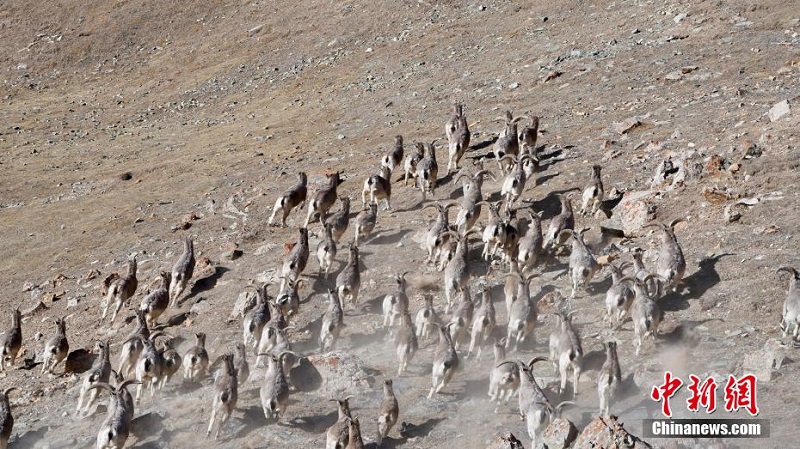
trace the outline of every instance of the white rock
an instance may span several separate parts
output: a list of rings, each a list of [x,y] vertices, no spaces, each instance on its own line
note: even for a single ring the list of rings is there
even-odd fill
[[[768,115],[771,122],[774,122],[779,120],[785,116],[790,114],[791,110],[787,99],[777,103],[769,110]]]

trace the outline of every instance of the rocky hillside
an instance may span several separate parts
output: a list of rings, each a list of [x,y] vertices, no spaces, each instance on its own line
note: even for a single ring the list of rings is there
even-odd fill
[[[345,327],[333,353],[319,354],[317,341],[328,286],[313,255],[304,274],[300,311],[287,334],[302,362],[291,372],[295,385],[285,417],[277,423],[264,418],[258,393],[264,369],[255,367],[218,442],[196,438],[207,428],[213,388],[210,378],[198,386],[176,375],[164,389],[140,400],[127,448],[320,446],[337,416],[334,398],[350,395],[353,415],[360,418],[365,442],[375,447],[377,413],[384,378],[393,378],[404,424],[393,430],[382,447],[440,447],[452,442],[480,449],[511,433],[531,445],[514,399],[495,413],[487,398],[491,356],[466,361],[443,392],[427,400],[436,340],[424,341],[406,374],[398,377],[395,351],[381,326],[382,297],[395,288],[394,275],[408,270],[412,316],[423,306],[422,293],[432,292],[437,312],[445,318],[442,274],[427,264],[420,241],[435,217],[426,204],[462,198],[461,183],[446,174],[445,124],[454,102],[462,102],[472,131],[466,166],[483,156],[498,179],[485,181],[484,194],[497,201],[502,183],[490,146],[504,127],[495,119],[506,111],[541,118],[538,143],[543,158],[535,187],[530,182],[519,203],[542,212],[545,229],[560,210],[556,194],[574,192],[576,204],[595,164],[602,164],[607,213],[576,218],[593,253],[627,260],[641,247],[647,267],[655,265],[662,233],[644,224],[684,219],[674,229],[688,262],[684,288],[659,300],[666,314],[655,346],[649,341],[635,357],[631,322],[612,332],[602,319],[609,272],[604,270],[570,303],[586,354],[577,403],[563,414],[580,432],[597,416],[596,375],[604,360],[603,341],[618,340],[625,391],[611,409],[632,434],[641,435],[641,419],[660,415],[660,407],[648,394],[668,370],[687,381],[690,374],[724,383],[729,374],[757,373],[760,417],[771,420],[770,439],[715,442],[720,447],[790,447],[800,436],[789,417],[797,408],[797,349],[779,327],[789,277],[775,272],[779,266],[798,266],[798,130],[800,18],[792,2],[697,1],[543,2],[223,2],[29,2],[9,0],[0,9],[0,230],[1,331],[9,329],[13,307],[24,311],[22,355],[3,375],[0,386],[20,388],[9,394],[15,421],[10,447],[92,447],[105,414],[106,392],[92,416],[73,419],[83,371],[96,339],[109,339],[114,367],[122,344],[135,326],[135,308],[180,255],[184,236],[193,236],[199,264],[178,307],[168,309],[161,321],[182,355],[194,345],[194,332],[206,332],[212,360],[242,339],[242,318],[231,314],[238,300],[265,281],[275,296],[286,243],[294,242],[307,210],[291,214],[288,229],[266,225],[277,195],[294,183],[297,171],[308,173],[311,192],[325,185],[324,173],[340,170],[345,180],[339,192],[353,201],[353,217],[360,208],[363,180],[378,171],[380,158],[402,134],[408,153],[416,142],[437,141],[441,186],[425,202],[414,188],[394,182],[391,213],[380,209],[374,234],[361,244],[362,282],[358,307],[345,310]],[[531,288],[541,310],[534,338],[517,354],[524,360],[548,355],[547,337],[555,327],[553,291],[569,293],[568,256],[563,252],[541,264]],[[102,281],[114,271],[124,275],[127,258],[136,254],[140,287],[115,324],[101,318]],[[489,284],[497,310],[497,339],[505,335],[504,267],[480,261],[481,244],[470,245],[472,281]],[[55,332],[54,319],[65,316],[71,351],[70,373],[40,374],[43,345]],[[541,363],[534,370],[553,402],[571,398],[560,394],[551,364]],[[710,447],[707,441],[647,440],[657,447]],[[689,417],[686,387],[672,400],[677,417]],[[344,266],[351,229],[340,244],[334,274]],[[312,253],[323,234],[319,222],[309,225]],[[718,410],[713,418],[750,416]]]

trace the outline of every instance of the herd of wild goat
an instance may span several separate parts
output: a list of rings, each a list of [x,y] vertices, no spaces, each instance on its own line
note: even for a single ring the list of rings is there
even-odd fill
[[[492,340],[494,358],[487,389],[491,400],[500,403],[518,394],[520,412],[535,449],[547,425],[570,400],[553,405],[533,376],[534,363],[549,360],[560,379],[559,395],[565,396],[569,380],[573,397],[578,394],[584,353],[580,335],[572,321],[571,303],[605,267],[613,279],[605,298],[608,327],[618,329],[628,316],[632,319],[634,352],[638,356],[647,337],[654,339],[664,315],[658,299],[668,291],[679,292],[687,266],[672,223],[659,225],[662,236],[657,264],[652,271],[645,267],[641,252],[633,252],[632,260],[615,265],[619,253],[597,259],[583,240],[584,229],[576,228],[570,195],[560,194],[561,210],[544,233],[540,215],[522,195],[536,183],[540,159],[537,149],[539,118],[514,117],[506,111],[504,128],[491,148],[502,184],[499,202],[488,202],[482,188],[485,177],[496,178],[479,157],[468,167],[458,167],[470,143],[471,132],[460,103],[445,124],[449,158],[446,172],[464,189],[460,201],[427,201],[428,195],[436,195],[440,177],[434,144],[416,143],[414,152],[406,155],[402,136],[396,136],[394,147],[380,160],[380,173],[365,179],[362,192],[363,209],[353,219],[353,240],[347,245],[348,259],[327,292],[329,304],[321,320],[319,353],[335,348],[344,325],[346,304],[357,305],[361,283],[359,247],[376,229],[380,200],[391,210],[392,174],[402,167],[406,187],[410,178],[421,192],[424,208],[434,208],[438,216],[422,238],[428,264],[443,274],[443,303],[435,304],[432,294],[424,294],[425,305],[411,318],[405,273],[396,274],[397,289],[384,297],[382,322],[395,346],[398,363],[397,376],[404,376],[422,340],[439,336],[433,356],[429,399],[446,387],[466,359],[480,359],[483,345]],[[280,270],[281,287],[277,297],[269,297],[266,284],[259,287],[253,304],[243,319],[243,341],[236,343],[236,353],[224,353],[211,364],[203,333],[196,333],[196,345],[182,356],[174,349],[170,335],[153,330],[166,309],[176,306],[193,275],[195,260],[193,239],[185,238],[184,251],[170,272],[161,272],[159,287],[143,296],[137,312],[137,329],[122,342],[116,371],[111,368],[109,341],[97,341],[94,365],[84,374],[75,415],[85,416],[92,411],[100,389],[110,393],[107,415],[97,435],[97,449],[123,448],[130,432],[135,407],[146,387],[152,396],[182,368],[185,380],[199,382],[213,372],[213,401],[207,433],[216,437],[237,406],[238,387],[250,378],[248,356],[255,356],[256,366],[267,365],[259,395],[267,420],[283,418],[293,386],[288,372],[299,360],[286,331],[299,312],[301,276],[309,276],[309,225],[319,218],[321,239],[316,249],[320,276],[327,278],[337,257],[339,243],[350,224],[350,200],[338,195],[339,173],[327,174],[328,185],[309,196],[306,173],[300,172],[296,184],[278,197],[268,222],[272,226],[280,214],[280,225],[285,226],[291,211],[308,207],[296,244],[288,250]],[[506,352],[521,352],[520,344],[532,339],[538,320],[538,306],[530,287],[544,260],[569,253],[570,295],[557,291],[557,324],[549,336],[549,357],[535,357],[528,364],[506,358]],[[503,338],[491,338],[499,325],[486,273],[478,277],[468,254],[472,236],[483,240],[482,258],[489,271],[507,271],[503,288],[508,318]],[[130,258],[126,276],[110,276],[104,286],[103,319],[109,314],[111,324],[137,291],[137,260]],[[606,342],[606,359],[596,380],[601,416],[609,415],[622,378],[615,341]],[[326,431],[326,448],[364,448],[358,420],[351,415],[347,398],[338,401],[339,420]],[[789,267],[779,268],[792,276],[780,326],[797,340],[800,327],[800,292],[797,287],[798,271]],[[44,346],[41,373],[52,373],[70,352],[64,318],[56,321],[58,332]],[[384,397],[377,418],[378,446],[398,421],[399,409],[391,378],[383,381]],[[604,191],[600,165],[593,165],[591,179],[582,192],[579,213],[591,217],[603,209]],[[12,366],[22,345],[21,314],[14,310],[12,327],[3,335],[0,371]],[[13,424],[8,398],[9,388],[0,395],[0,449],[7,447]],[[476,226],[483,210],[486,225]],[[451,224],[449,209],[459,209]],[[135,398],[126,388],[137,384]],[[441,320],[440,313],[450,316],[449,321]],[[338,199],[342,207],[332,212]],[[530,125],[517,127],[522,119]]]

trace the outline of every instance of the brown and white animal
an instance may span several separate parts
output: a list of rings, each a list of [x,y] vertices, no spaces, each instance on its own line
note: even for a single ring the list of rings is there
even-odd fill
[[[383,440],[391,430],[393,426],[397,423],[399,415],[399,405],[393,389],[393,383],[392,379],[385,379],[383,385],[384,397],[381,403],[379,411],[377,444],[380,446]]]
[[[422,200],[425,201],[427,192],[428,193],[435,195],[435,191],[438,184],[438,166],[434,141],[426,145],[425,157],[417,163],[417,185],[420,189],[422,193]]]
[[[609,323],[609,327],[617,327],[624,321],[627,315],[634,298],[634,293],[630,286],[627,282],[620,282],[624,277],[623,269],[631,263],[625,262],[618,267],[611,263],[606,265],[612,272],[612,285],[607,291],[605,300],[606,308],[606,319]]]
[[[207,438],[211,435],[212,429],[215,433],[214,440],[218,439],[221,429],[231,416],[236,406],[238,398],[238,373],[234,366],[234,356],[230,353],[222,355],[222,369],[217,371],[214,381],[214,392],[211,415],[209,425],[207,432]]]
[[[538,155],[536,149],[540,119],[537,115],[530,118],[530,124],[519,130],[518,134],[518,138],[520,153],[524,153],[528,154],[535,159],[538,159]]]
[[[16,358],[21,348],[22,342],[21,319],[21,314],[18,308],[12,312],[12,327],[2,335],[2,353],[0,359],[0,372],[5,370],[7,361],[12,368]]]
[[[447,170],[447,174],[451,173],[451,170],[459,170],[459,163],[469,146],[471,136],[469,126],[463,113],[463,104],[455,104],[452,115],[447,122],[445,126],[445,131],[448,142],[448,150],[449,158]]]
[[[138,309],[136,316],[137,320],[137,328],[130,334],[122,345],[118,362],[119,372],[122,376],[129,377],[134,376],[134,372],[139,356],[142,351],[144,346],[143,342],[147,339],[149,339],[150,333],[144,312]]]
[[[349,248],[349,255],[347,264],[340,273],[336,276],[336,291],[343,305],[347,299],[355,309],[357,305],[359,292],[361,284],[361,278],[359,262],[359,250],[354,242]]]
[[[686,261],[680,245],[675,234],[675,225],[684,219],[677,219],[668,224],[660,224],[663,231],[662,238],[662,243],[659,252],[656,272],[664,281],[663,292],[670,288],[676,292],[678,285],[683,284],[683,279],[686,269]]]
[[[395,335],[394,340],[395,348],[398,359],[398,376],[402,375],[407,369],[419,348],[418,340],[414,326],[410,315],[407,311],[400,316],[400,325],[398,330]]]
[[[394,147],[381,158],[381,165],[388,168],[390,173],[394,173],[396,169],[403,161],[404,151],[402,134],[394,137],[395,140]]]
[[[605,343],[606,353],[606,359],[600,370],[597,380],[598,395],[600,402],[600,417],[609,417],[610,413],[611,403],[618,391],[622,381],[621,374],[621,370],[617,353],[617,343],[613,341],[609,341]]]
[[[205,376],[207,372],[209,364],[209,356],[205,347],[207,334],[200,332],[195,334],[196,343],[184,356],[183,361],[184,371],[183,375],[184,379],[194,382],[201,381]]]
[[[308,232],[307,228],[298,228],[298,238],[296,243],[284,259],[281,271],[281,291],[285,288],[287,283],[291,280],[297,280],[305,269],[307,264],[310,253],[308,238]]]
[[[602,166],[598,165],[592,165],[592,180],[585,186],[582,197],[582,205],[579,212],[583,215],[593,216],[599,209],[604,199],[604,189],[601,177]]]
[[[131,426],[134,415],[134,403],[130,394],[127,390],[128,385],[140,383],[138,381],[130,380],[126,380],[113,387],[109,383],[99,382],[91,387],[92,389],[101,388],[109,391],[110,395],[109,404],[107,408],[108,411],[105,419],[101,425],[98,433],[96,445],[97,449],[122,449],[125,445],[131,430]]]
[[[268,221],[269,226],[273,224],[276,214],[280,210],[282,213],[281,226],[285,227],[287,218],[294,208],[302,209],[305,205],[307,197],[307,176],[305,172],[299,172],[296,184],[282,193],[277,199],[271,215]]]
[[[452,323],[447,326],[439,326],[440,339],[434,354],[432,373],[432,387],[428,395],[428,399],[432,398],[434,393],[439,393],[450,381],[454,375],[455,371],[459,369],[459,357],[454,347],[454,343],[450,333]]]
[[[66,358],[69,352],[69,344],[66,335],[66,326],[65,317],[56,320],[57,333],[45,344],[43,355],[42,374],[46,372],[53,374],[55,368],[60,362]]]
[[[491,401],[497,403],[494,410],[495,414],[499,409],[499,403],[502,399],[507,403],[510,399],[518,390],[520,383],[520,373],[519,366],[514,363],[506,363],[505,338],[495,342],[493,346],[494,352],[494,366],[490,374],[490,385],[488,393]]]
[[[157,289],[149,293],[143,298],[139,309],[144,313],[148,326],[152,327],[156,326],[158,318],[162,315],[169,305],[170,299],[169,289],[171,282],[171,274],[167,272],[160,272],[160,283]]]
[[[506,174],[510,169],[509,165],[502,162],[505,155],[512,155],[516,157],[519,153],[519,143],[517,131],[517,123],[525,117],[518,117],[514,118],[512,112],[507,110],[504,116],[497,119],[505,122],[505,127],[493,145],[493,152],[501,173]]]
[[[334,204],[337,198],[337,187],[343,182],[338,171],[331,174],[326,174],[328,185],[324,188],[316,192],[309,204],[307,216],[303,227],[308,228],[309,223],[314,217],[319,216],[321,223],[324,223],[328,212]]]
[[[370,197],[370,204],[377,204],[378,201],[383,200],[385,201],[387,210],[391,210],[391,203],[390,205],[392,191],[391,186],[391,172],[390,168],[386,166],[382,166],[379,174],[373,175],[365,180],[362,192],[362,202],[364,207],[366,207],[368,194]]]
[[[170,302],[173,306],[178,303],[178,299],[185,289],[189,281],[192,277],[196,263],[195,257],[194,246],[192,238],[187,236],[184,240],[184,250],[181,256],[172,268],[170,288],[169,290],[170,298]]]
[[[579,393],[579,382],[583,364],[583,352],[581,340],[572,322],[574,311],[569,313],[561,312],[557,313],[558,321],[557,327],[550,335],[549,343],[550,357],[554,367],[556,375],[560,375],[561,381],[558,393],[563,394],[565,390],[567,381],[567,372],[572,370],[573,396],[576,397]]]
[[[574,215],[571,203],[571,199],[569,195],[557,194],[561,204],[561,210],[560,214],[553,218],[550,223],[548,230],[544,237],[544,248],[548,251],[552,252],[558,246],[562,244],[558,239],[562,232],[567,229],[573,230],[575,225]]]
[[[11,387],[4,390],[0,395],[0,449],[6,449],[13,430],[14,420],[9,401],[8,394],[18,389],[15,387]]]
[[[110,352],[108,340],[96,342],[95,349],[98,353],[90,369],[82,376],[81,389],[76,410],[76,415],[86,415],[90,410],[96,400],[98,393],[97,389],[91,389],[92,386],[98,383],[108,383],[110,378],[111,373]]]
[[[783,305],[782,313],[781,326],[784,337],[791,334],[794,340],[798,340],[798,336],[800,336],[800,288],[798,288],[798,282],[800,279],[800,273],[792,267],[784,266],[778,269],[777,272],[785,271],[790,275],[789,286],[786,298]]]
[[[325,449],[345,449],[349,441],[349,421],[352,417],[349,405],[349,400],[352,396],[349,396],[341,400],[332,400],[338,402],[338,416],[337,421],[326,430],[326,440]]]
[[[419,163],[424,157],[424,144],[420,142],[415,142],[415,152],[407,155],[404,162],[404,170],[405,174],[404,179],[404,185],[407,186],[408,179],[411,177],[416,179],[418,175],[418,171],[417,168]]]
[[[113,305],[113,310],[111,319],[112,324],[116,319],[117,315],[121,309],[130,299],[134,294],[138,286],[138,281],[136,276],[137,272],[137,266],[136,255],[128,260],[128,271],[125,277],[118,278],[112,281],[108,288],[107,296],[103,302],[103,306],[102,319],[105,319],[109,308]]]

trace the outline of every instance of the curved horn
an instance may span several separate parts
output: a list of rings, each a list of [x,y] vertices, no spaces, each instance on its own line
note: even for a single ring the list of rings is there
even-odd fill
[[[121,384],[117,386],[117,391],[123,390],[129,385],[135,384],[139,384],[143,383],[139,381],[134,379],[129,379],[131,380],[126,380],[121,383]]]
[[[496,365],[496,368],[498,368],[504,365],[509,364],[514,364],[521,367],[522,366],[524,366],[524,363],[521,361],[507,361],[509,360],[499,363],[501,364]]]
[[[3,391],[3,395],[6,396],[8,396],[9,393],[13,391],[17,391],[19,389],[16,387],[10,387]]]
[[[538,362],[542,361],[546,361],[549,360],[545,357],[541,356],[536,356],[538,357],[533,358],[527,365],[529,369],[532,369],[533,365]]]
[[[97,382],[90,386],[87,390],[101,388],[106,390],[113,394],[115,393],[115,390],[113,386],[106,382]]]
[[[796,278],[798,277],[798,272],[795,268],[787,266],[781,266],[775,271],[778,272],[784,271]]]
[[[577,404],[573,401],[563,401],[560,403],[554,408],[556,412],[556,414],[560,414],[564,406],[569,405],[573,405]]]
[[[674,227],[677,223],[684,222],[685,222],[685,219],[681,218],[677,218],[670,222],[668,226],[669,226],[670,229],[674,229]]]

